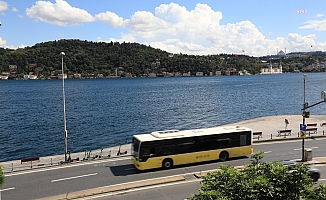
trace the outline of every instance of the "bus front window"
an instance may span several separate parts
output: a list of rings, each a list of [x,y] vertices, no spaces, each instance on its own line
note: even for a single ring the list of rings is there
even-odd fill
[[[133,138],[131,146],[131,155],[134,156],[138,161],[138,154],[139,156],[138,150],[139,152],[139,146],[140,142],[135,138]]]

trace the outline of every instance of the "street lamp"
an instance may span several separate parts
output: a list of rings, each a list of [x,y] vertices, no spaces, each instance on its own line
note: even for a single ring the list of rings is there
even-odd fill
[[[306,107],[305,92],[306,79],[307,75],[306,74],[302,75],[304,76],[304,96],[303,100],[304,98],[303,107],[303,126],[305,126],[306,111],[305,110],[307,106]],[[304,145],[305,140],[305,136],[306,135],[302,136],[302,162],[306,161],[305,160],[304,150],[305,144]],[[305,133],[305,130],[304,131]]]
[[[66,117],[65,100],[64,83],[64,71],[63,62],[63,58],[65,54],[66,53],[62,52],[60,54],[62,58],[62,91],[63,107],[63,112],[64,128],[64,144],[65,158],[65,162],[67,162],[67,137],[68,137],[67,133],[66,124]]]

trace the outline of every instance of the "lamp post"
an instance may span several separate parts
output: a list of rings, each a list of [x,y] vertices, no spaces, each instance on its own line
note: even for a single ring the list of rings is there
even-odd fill
[[[303,107],[303,126],[305,126],[305,121],[306,113],[306,109],[305,111],[306,107],[305,92],[306,79],[307,75],[306,74],[302,75],[304,76],[304,96],[303,100],[304,98]],[[302,138],[302,162],[306,161],[305,160],[304,150],[305,146],[304,141],[305,143],[305,134]]]
[[[66,117],[65,100],[64,83],[64,71],[63,62],[63,58],[65,54],[66,53],[62,52],[60,54],[62,58],[62,91],[63,107],[63,113],[64,129],[64,146],[65,158],[65,162],[67,162],[67,136],[66,121]]]

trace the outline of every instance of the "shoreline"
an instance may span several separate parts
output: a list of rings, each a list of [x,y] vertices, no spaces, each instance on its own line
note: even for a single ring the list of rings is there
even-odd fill
[[[301,139],[299,136],[300,125],[302,122],[302,115],[280,115],[278,116],[268,116],[256,118],[251,119],[242,121],[235,123],[223,125],[224,126],[243,126],[251,129],[255,132],[262,132],[262,137],[253,137],[253,143],[262,142],[271,142],[283,140],[288,140]],[[81,152],[71,153],[71,158],[72,162],[64,163],[64,154],[51,156],[39,157],[37,160],[25,162],[22,162],[22,160],[17,160],[2,162],[0,163],[3,167],[4,173],[9,173],[11,172],[29,169],[66,164],[79,162],[83,162],[102,159],[107,159],[130,155],[131,143],[127,144],[122,144],[121,147],[117,146],[102,149],[98,149],[90,152]],[[311,115],[310,118],[306,118],[306,123],[317,123],[317,133],[309,135],[307,133],[307,138],[325,137],[326,126],[320,126],[321,124],[326,122],[326,115]],[[285,128],[285,124],[284,120],[286,117],[289,121],[288,129],[292,131],[292,134],[288,136],[278,136],[278,130],[282,130]],[[119,150],[123,153],[118,154]]]

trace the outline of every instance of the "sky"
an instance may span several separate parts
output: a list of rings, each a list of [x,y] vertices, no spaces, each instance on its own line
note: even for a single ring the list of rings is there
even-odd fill
[[[219,0],[177,0],[171,1],[161,0],[52,0],[0,0],[0,47],[14,49],[32,46],[38,43],[64,39],[76,39],[97,42],[134,42],[146,45],[173,53],[179,53],[193,55],[238,54],[253,56],[273,55],[281,50],[287,53],[294,52],[326,51],[326,0],[277,0],[271,1],[263,0],[235,0],[231,1]]]

